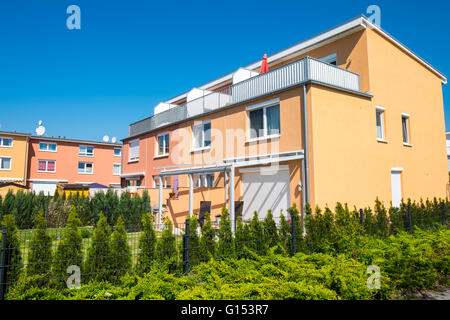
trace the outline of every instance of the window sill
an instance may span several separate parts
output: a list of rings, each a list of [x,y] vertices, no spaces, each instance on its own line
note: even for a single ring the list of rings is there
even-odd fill
[[[12,146],[6,146],[0,145],[0,148],[12,148]]]
[[[56,173],[56,171],[39,171],[39,170],[36,172],[41,173]]]
[[[278,135],[274,135],[261,137],[257,138],[248,139],[245,143],[250,143],[262,141],[274,139],[280,138],[281,135],[279,133]]]
[[[93,155],[86,155],[80,154],[77,156],[82,157],[90,157],[91,158],[95,156]]]
[[[11,171],[11,169],[1,169],[0,167],[0,171]]]
[[[162,155],[156,155],[155,154],[154,159],[165,158],[169,157],[169,154],[164,154]]]
[[[411,144],[407,143],[403,143],[403,146],[412,148],[413,146]]]
[[[204,151],[208,151],[212,148],[210,146],[208,147],[199,148],[191,150],[191,153],[199,152]]]
[[[128,163],[134,163],[139,162],[139,159],[134,159],[136,160],[129,160]]]
[[[58,151],[56,150],[40,150],[39,148],[39,152],[51,152],[55,153]]]
[[[93,173],[84,173],[78,172],[78,174],[85,175],[93,175]]]
[[[388,141],[383,139],[377,139],[377,142],[381,143],[388,144]]]

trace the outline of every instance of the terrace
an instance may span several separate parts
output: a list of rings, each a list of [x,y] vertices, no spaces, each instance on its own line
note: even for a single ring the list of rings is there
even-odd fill
[[[212,112],[258,98],[291,88],[309,82],[314,82],[330,86],[349,91],[361,93],[360,76],[352,72],[321,61],[310,57],[303,58],[278,68],[210,93],[181,105],[169,109],[137,122],[130,124],[129,129],[129,136],[131,137],[204,114]]]

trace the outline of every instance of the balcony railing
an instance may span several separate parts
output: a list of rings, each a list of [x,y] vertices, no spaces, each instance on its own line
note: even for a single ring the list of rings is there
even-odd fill
[[[310,81],[315,81],[347,90],[360,91],[360,76],[350,71],[331,65],[310,57],[306,57],[281,67],[211,93],[199,98],[157,114],[145,119],[129,125],[129,136],[135,136],[155,129],[160,127],[194,117],[198,115],[247,101],[262,96],[270,94]]]

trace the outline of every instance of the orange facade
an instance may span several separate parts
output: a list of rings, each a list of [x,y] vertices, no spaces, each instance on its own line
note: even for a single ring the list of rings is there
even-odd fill
[[[27,180],[31,189],[37,192],[41,191],[52,194],[56,188],[56,183],[85,184],[98,183],[107,186],[113,186],[118,187],[120,184],[121,160],[121,145],[108,143],[103,143],[88,141],[41,137],[31,137],[30,142],[28,159],[29,166]]]
[[[447,79],[437,71],[382,31],[361,18],[361,23],[329,38],[324,38],[295,53],[288,52],[284,58],[279,54],[269,58],[269,70],[275,70],[307,56],[319,59],[335,55],[334,64],[340,68],[332,70],[343,73],[350,71],[359,76],[359,90],[349,90],[325,81],[311,81],[253,98],[248,101],[203,114],[124,139],[123,179],[138,179],[140,188],[155,188],[154,179],[163,171],[184,168],[223,164],[223,160],[301,151],[307,156],[308,169],[304,158],[288,160],[277,163],[283,168],[278,175],[288,175],[286,184],[288,201],[302,207],[304,198],[313,206],[333,206],[339,201],[359,208],[372,205],[376,197],[388,204],[403,199],[446,197],[447,171],[444,115],[442,84]],[[269,184],[275,179],[253,173],[269,164],[254,164],[248,159],[245,167],[235,169],[235,201],[245,201],[244,207],[255,209],[265,196],[251,186]],[[253,139],[249,136],[250,112],[265,106],[279,105],[279,134],[265,139]],[[215,172],[212,186],[193,189],[193,211],[198,212],[201,201],[211,201],[213,215],[220,215],[220,208],[229,197],[224,179],[224,172]],[[167,214],[176,221],[183,220],[188,212],[188,174],[179,175],[180,194],[177,200],[162,196]],[[195,126],[210,122],[210,147],[194,149]],[[168,155],[159,157],[158,136],[169,133]],[[139,159],[129,160],[130,142],[139,140]],[[152,205],[158,204],[158,189],[150,189]],[[307,196],[301,185],[305,180],[306,169],[309,178],[307,182]],[[165,184],[172,186],[172,176],[168,175]],[[308,140],[305,141],[305,108]],[[327,72],[327,66],[321,66],[320,72]],[[254,197],[249,197],[248,192],[255,192]],[[322,78],[331,77],[331,73]]]

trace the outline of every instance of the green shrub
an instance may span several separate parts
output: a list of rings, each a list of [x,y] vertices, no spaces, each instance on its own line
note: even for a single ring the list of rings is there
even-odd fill
[[[173,225],[171,221],[167,218],[165,218],[163,230],[161,234],[161,237],[157,240],[155,254],[156,255],[157,267],[161,269],[166,269],[170,272],[174,272],[179,269],[178,262],[178,250],[175,236],[173,233]]]
[[[36,228],[33,232],[32,238],[30,242],[30,246],[28,256],[27,275],[29,276],[40,275],[42,280],[39,284],[43,285],[47,284],[50,276],[51,265],[52,261],[52,241],[51,237],[47,232],[46,225],[46,221],[43,213],[41,211],[36,218]]]
[[[142,273],[146,273],[150,271],[155,258],[156,234],[153,225],[154,217],[149,213],[143,214],[142,221],[143,229],[139,239],[139,252],[137,266],[138,271]]]
[[[221,218],[219,224],[218,237],[217,258],[233,257],[235,255],[235,251],[234,238],[231,231],[231,222],[229,219],[229,214],[227,209],[223,206]]]
[[[119,217],[114,230],[111,237],[111,268],[112,272],[111,277],[112,281],[117,281],[125,274],[131,269],[132,263],[131,254],[131,250],[128,244],[127,237],[127,233],[124,224],[123,219]]]
[[[6,242],[5,246],[6,250],[5,258],[6,272],[6,282],[13,283],[17,281],[22,273],[23,265],[22,257],[20,249],[20,244],[14,219],[14,216],[10,214],[3,215],[1,226],[6,228],[7,233],[6,236]]]
[[[201,230],[200,247],[200,258],[202,262],[208,261],[210,258],[214,257],[216,250],[217,245],[216,242],[216,232],[212,225],[209,211],[205,215],[205,221],[203,226]]]

